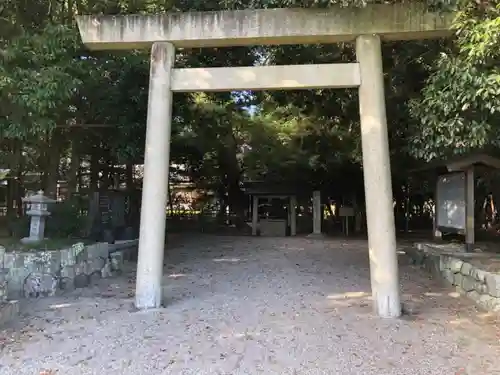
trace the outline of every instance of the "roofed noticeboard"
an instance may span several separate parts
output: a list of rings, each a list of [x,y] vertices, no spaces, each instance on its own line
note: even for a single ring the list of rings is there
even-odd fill
[[[464,232],[466,228],[466,174],[463,172],[455,172],[442,175],[438,177],[436,199],[437,228],[444,229],[460,232]]]

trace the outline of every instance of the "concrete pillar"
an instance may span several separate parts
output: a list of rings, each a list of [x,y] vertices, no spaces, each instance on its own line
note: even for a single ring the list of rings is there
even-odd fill
[[[252,215],[252,235],[255,236],[257,235],[258,223],[258,215],[259,197],[255,195],[253,196]]]
[[[317,190],[313,192],[313,234],[316,235],[320,235],[321,233],[321,220],[322,216],[321,211],[321,192]]]
[[[364,179],[369,249],[371,285],[375,312],[382,317],[393,318],[401,315],[401,311],[394,217],[390,162],[383,76],[381,41],[378,35],[364,35],[358,37],[356,41],[356,52],[360,68],[361,84],[359,90],[361,128]]]
[[[296,236],[297,228],[297,216],[296,211],[297,201],[296,196],[291,196],[290,199],[290,235],[292,236]]]
[[[474,195],[475,186],[474,167],[472,166],[466,170],[466,250],[472,252],[475,241],[475,193]]]
[[[171,73],[175,58],[175,50],[172,44],[165,42],[157,42],[152,45],[150,64],[150,74],[145,153],[140,228],[136,288],[136,307],[140,309],[157,308],[161,306],[162,292],[163,261],[165,242],[165,235],[167,196],[172,112],[172,93],[170,89]]]

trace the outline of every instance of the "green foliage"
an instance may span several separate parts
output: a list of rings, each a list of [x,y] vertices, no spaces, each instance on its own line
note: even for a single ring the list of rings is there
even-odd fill
[[[430,159],[448,154],[468,152],[475,149],[497,148],[500,143],[500,3],[467,1],[459,9],[454,25],[457,31],[457,38],[454,45],[441,53],[436,68],[428,80],[427,85],[423,91],[423,98],[415,100],[412,104],[412,115],[419,120],[414,136],[411,140],[409,149],[416,157]]]
[[[31,136],[40,136],[52,131],[57,125],[65,123],[72,110],[71,104],[75,95],[83,83],[78,70],[82,65],[77,52],[80,47],[78,36],[74,29],[63,26],[48,24],[41,30],[36,32],[24,31],[11,40],[1,52],[0,77],[0,131],[3,137],[27,139]]]
[[[133,0],[103,1],[80,0],[66,1],[21,0],[1,6],[0,40],[0,133],[3,139],[23,139],[20,160],[5,156],[1,159],[22,164],[23,172],[43,170],[46,175],[64,174],[69,168],[67,161],[60,161],[57,174],[51,168],[49,151],[56,146],[60,148],[59,157],[70,157],[70,146],[80,150],[86,161],[91,153],[103,166],[132,161],[140,164],[143,157],[149,74],[149,59],[147,51],[128,51],[124,53],[89,52],[82,46],[74,21],[74,14],[112,14],[199,10],[292,7],[364,6],[369,3],[383,3],[377,0],[257,0],[247,2],[230,0],[197,2],[187,0],[166,2]],[[199,187],[211,189],[235,207],[240,197],[239,183],[245,179],[285,182],[295,186],[321,184],[346,194],[362,189],[361,153],[358,100],[356,90],[308,90],[295,92],[243,93],[236,98],[228,93],[174,95],[171,162],[187,166],[185,171],[173,170],[172,175],[187,174]],[[429,8],[445,10],[458,7],[459,11],[455,24],[458,36],[452,41],[393,42],[384,44],[384,63],[386,75],[386,98],[394,180],[401,186],[414,157],[427,159],[477,148],[494,147],[499,145],[500,77],[499,67],[500,27],[498,1],[421,0]],[[281,46],[182,50],[177,53],[176,67],[220,66],[250,66],[265,60],[271,64],[293,64],[347,62],[355,59],[352,43],[335,45]],[[54,213],[49,230],[58,236],[68,236],[77,231],[81,219],[73,205],[61,206],[62,213]],[[111,128],[90,128],[53,131],[58,126],[67,124],[106,124]],[[5,155],[16,148],[6,141],[2,150]],[[255,109],[253,115],[244,110],[248,105]]]
[[[28,236],[29,232],[30,220],[31,219],[27,216],[18,217],[13,215],[8,218],[8,224],[10,233],[12,238],[19,239]]]
[[[46,225],[46,237],[51,238],[82,238],[82,232],[85,227],[86,222],[85,221],[86,217],[81,214],[81,208],[78,200],[69,200],[50,206],[51,215],[48,219]]]

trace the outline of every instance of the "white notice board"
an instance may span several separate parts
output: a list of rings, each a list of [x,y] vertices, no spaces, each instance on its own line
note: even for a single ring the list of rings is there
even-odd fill
[[[459,172],[455,173],[451,173],[439,176],[437,184],[436,202],[437,228],[446,228],[461,231],[466,229],[466,176],[465,172]]]

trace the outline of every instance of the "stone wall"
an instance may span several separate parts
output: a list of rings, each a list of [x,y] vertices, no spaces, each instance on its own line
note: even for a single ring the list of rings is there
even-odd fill
[[[487,271],[483,269],[480,261],[475,264],[474,259],[485,259],[495,255],[489,254],[462,253],[451,251],[447,251],[440,246],[438,247],[431,244],[416,244],[414,248],[410,249],[405,249],[406,253],[411,259],[413,264],[420,265],[429,271],[435,276],[442,278],[449,284],[454,286],[457,291],[471,299],[481,307],[489,311],[500,312],[500,273]]]
[[[90,284],[92,280],[111,276],[115,273],[119,273],[122,269],[124,255],[122,250],[130,249],[137,246],[137,240],[131,241],[121,241],[115,244],[97,243],[86,246],[82,243],[78,243],[69,248],[59,250],[18,252],[6,252],[4,248],[0,247],[0,270],[4,271],[0,277],[7,292],[3,294],[3,299],[15,299],[21,297],[31,297],[50,296],[56,294],[58,290],[71,289],[75,287],[84,287]]]
[[[491,311],[500,312],[500,274],[488,272],[479,268],[464,260],[449,256],[443,255],[441,258],[441,268],[443,277],[460,292],[473,300],[479,305],[484,308]]]

